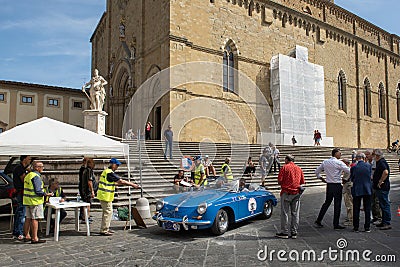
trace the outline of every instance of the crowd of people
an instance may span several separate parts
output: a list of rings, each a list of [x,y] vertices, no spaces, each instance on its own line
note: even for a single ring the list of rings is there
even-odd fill
[[[347,228],[345,226],[352,226],[354,232],[359,232],[360,228],[360,211],[363,210],[365,215],[365,219],[363,227],[364,232],[371,232],[371,223],[381,230],[387,230],[391,229],[391,219],[389,195],[390,187],[390,169],[381,149],[367,150],[364,152],[356,151],[354,154],[354,160],[351,164],[349,159],[341,159],[341,150],[335,147],[332,151],[332,157],[322,162],[315,171],[317,177],[326,183],[326,198],[314,223],[315,227],[320,228],[325,227],[322,223],[324,217],[333,200],[334,204],[333,229],[340,230]],[[289,154],[285,159],[285,165],[281,169],[278,177],[278,181],[281,186],[281,232],[277,233],[275,237],[284,238],[297,238],[299,218],[300,197],[302,193],[302,184],[304,184],[304,175],[301,169],[293,163],[294,158]],[[342,201],[342,197],[344,198],[347,215],[344,225],[340,225],[340,218]],[[321,172],[324,172],[326,177],[322,177]],[[289,227],[289,213],[291,217]]]
[[[389,194],[390,188],[390,168],[380,149],[362,151],[353,151],[351,160],[343,158],[340,148],[333,148],[331,157],[321,163],[315,171],[315,175],[326,184],[326,196],[314,224],[318,228],[324,227],[322,222],[329,207],[334,203],[333,229],[341,230],[349,226],[353,227],[353,231],[358,232],[360,228],[360,210],[365,213],[364,232],[371,232],[371,223],[381,230],[391,229],[391,220]],[[281,187],[281,230],[275,235],[280,238],[296,238],[298,232],[300,208],[300,197],[304,190],[304,174],[301,168],[295,164],[293,155],[285,155],[285,165],[280,168],[279,151],[271,142],[263,151],[259,160],[259,166],[261,177],[261,186],[265,186],[265,179],[269,172],[275,169],[273,165],[275,161],[278,168],[278,182]],[[186,191],[187,187],[194,186],[198,187],[207,183],[207,178],[214,172],[206,172],[205,161],[209,167],[213,165],[207,156],[204,161],[200,156],[194,158],[195,166],[190,177],[185,176],[183,171],[179,170],[174,179],[174,187],[177,192]],[[244,177],[252,178],[256,171],[256,167],[250,156],[244,166],[243,176],[240,181],[239,188],[246,190],[246,181]],[[231,159],[226,158],[220,169],[219,176],[228,182],[234,179],[230,165]],[[340,221],[342,198],[346,208],[346,218],[342,226]],[[186,188],[180,185],[181,180],[186,182]],[[321,173],[325,173],[324,178]]]
[[[326,198],[314,223],[315,227],[324,227],[323,220],[326,213],[332,202],[334,203],[333,229],[338,230],[343,229],[347,226],[353,226],[353,231],[358,232],[360,228],[360,210],[365,212],[364,232],[371,232],[371,223],[382,230],[391,230],[391,219],[389,195],[390,187],[390,169],[381,149],[361,151],[353,151],[351,161],[342,157],[340,148],[333,148],[331,157],[323,161],[315,171],[315,175],[326,184]],[[39,161],[32,161],[30,156],[25,155],[20,157],[20,163],[13,169],[13,177],[17,203],[15,211],[13,235],[19,240],[29,242],[33,244],[46,242],[38,237],[38,222],[47,215],[46,205],[50,197],[58,197],[60,202],[66,201],[66,197],[57,178],[50,179],[46,188],[42,176],[44,165]],[[281,152],[270,142],[262,151],[258,162],[261,178],[261,186],[265,187],[265,179],[269,173],[278,171],[278,182],[281,187],[281,230],[275,235],[280,238],[296,238],[298,233],[301,195],[304,190],[304,174],[301,168],[294,163],[294,155],[285,155],[285,164],[281,167],[279,158]],[[109,167],[102,172],[98,183],[94,173],[95,164],[93,158],[84,158],[79,173],[79,193],[83,201],[91,204],[96,195],[102,209],[101,235],[110,236],[114,233],[110,228],[115,187],[121,185],[139,188],[137,184],[126,181],[114,173],[122,163],[113,157],[109,162]],[[214,166],[208,155],[193,157],[194,164],[189,178],[182,169],[174,176],[173,187],[176,192],[182,192],[193,186],[199,187],[207,184],[210,177],[221,177],[227,182],[231,182],[234,178],[231,166],[231,158],[227,157],[219,169]],[[243,175],[238,186],[240,190],[249,190],[245,177],[253,178],[256,173],[256,165],[249,156],[243,167]],[[347,215],[343,225],[339,224],[343,197]],[[61,208],[60,213],[60,222],[66,217],[67,213]],[[50,227],[54,229],[54,219],[51,219]],[[89,207],[88,211],[89,221],[92,221]],[[81,219],[84,219],[81,211]]]
[[[32,162],[32,158],[27,155],[20,156],[20,163],[13,170],[13,181],[15,190],[15,197],[17,205],[15,209],[13,235],[17,240],[28,242],[34,244],[47,242],[43,239],[39,239],[38,235],[39,221],[44,219],[47,215],[48,211],[46,203],[50,202],[50,197],[55,197],[61,203],[66,201],[66,196],[63,191],[57,178],[53,178],[49,179],[47,188],[41,175],[44,169],[44,163],[36,160]],[[122,185],[139,188],[139,185],[127,181],[118,176],[115,172],[122,163],[113,157],[110,161],[109,167],[101,173],[99,182],[98,183],[93,171],[95,166],[93,158],[84,158],[82,165],[79,171],[79,193],[83,201],[91,204],[97,193],[97,198],[100,202],[102,209],[102,219],[100,231],[100,235],[110,236],[114,233],[110,228],[112,213],[112,202],[114,199],[115,186]],[[50,231],[54,231],[55,222],[53,216],[50,216]],[[60,222],[67,216],[67,212],[61,208],[60,211]],[[90,216],[90,204],[88,210],[88,216]],[[56,210],[52,209],[52,215]],[[79,216],[83,219],[83,213]],[[91,221],[91,216],[88,220]]]

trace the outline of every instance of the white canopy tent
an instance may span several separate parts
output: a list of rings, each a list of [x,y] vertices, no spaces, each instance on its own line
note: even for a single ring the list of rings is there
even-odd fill
[[[101,157],[121,157],[127,155],[128,179],[130,182],[130,171],[129,146],[96,133],[68,124],[52,119],[43,116],[42,118],[17,126],[0,134],[0,156],[17,156],[21,155],[40,156],[78,156]],[[131,195],[129,186],[129,214],[131,210]]]
[[[49,118],[44,117],[39,119],[17,126],[0,134],[0,155],[7,156],[23,155],[40,156],[90,156],[94,157],[107,156],[111,156],[115,157],[128,155],[128,145],[108,138],[90,131]]]

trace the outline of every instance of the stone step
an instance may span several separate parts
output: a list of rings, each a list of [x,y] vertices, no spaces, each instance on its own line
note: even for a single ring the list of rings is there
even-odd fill
[[[248,156],[253,157],[253,161],[257,164],[259,156],[263,148],[267,145],[250,144],[252,145],[242,144],[206,143],[186,142],[174,143],[174,147],[173,152],[175,157],[173,161],[163,159],[163,142],[159,141],[147,141],[142,143],[142,181],[144,196],[148,197],[151,203],[155,203],[156,199],[164,197],[172,193],[172,180],[180,165],[179,157],[182,155],[188,155],[197,156],[202,151],[203,155],[209,154],[218,172],[226,156],[234,155],[231,165],[232,170],[235,177],[242,177],[243,167]],[[307,186],[319,186],[324,185],[320,180],[316,179],[314,172],[316,168],[320,165],[322,161],[330,157],[332,148],[328,147],[282,146],[277,146],[281,153],[281,163],[284,164],[284,156],[288,154],[293,154],[296,158],[295,163],[303,169]],[[46,166],[44,174],[45,178],[57,177],[62,181],[62,185],[69,199],[75,199],[78,191],[77,187],[78,175],[81,164],[82,158],[43,158],[42,160]],[[139,156],[137,142],[127,142],[130,146],[130,165],[132,181],[139,182]],[[128,187],[120,187],[117,192],[115,201],[115,205],[122,205],[126,204],[129,198],[127,195],[128,191]],[[390,165],[392,174],[399,173],[397,162],[399,157],[392,153],[385,153],[385,157]],[[98,177],[103,170],[108,165],[109,158],[97,158],[95,161],[95,173]],[[277,174],[272,174],[267,177],[266,184],[272,190],[279,189],[277,182]],[[116,172],[126,179],[128,170],[125,157],[120,159],[123,164]],[[350,158],[353,148],[342,148],[343,157]],[[9,157],[0,157],[0,169],[4,168],[8,161]],[[133,189],[131,197],[133,201],[140,197],[140,192]],[[256,171],[257,176],[253,178],[252,182],[259,183],[261,178],[259,175],[259,167]],[[99,202],[95,200],[93,206],[95,208],[99,208]]]

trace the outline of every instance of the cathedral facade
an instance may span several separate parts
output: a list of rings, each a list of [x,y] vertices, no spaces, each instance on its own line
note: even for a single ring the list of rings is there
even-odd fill
[[[92,48],[92,69],[97,68],[108,83],[105,111],[109,113],[106,125],[108,135],[123,136],[123,123],[126,110],[133,96],[146,81],[155,90],[163,90],[165,86],[170,87],[162,97],[152,99],[152,110],[145,119],[153,124],[152,139],[160,139],[167,125],[173,125],[175,140],[252,143],[260,142],[263,131],[270,126],[261,125],[271,118],[258,117],[257,111],[270,109],[274,113],[274,101],[271,95],[272,80],[271,73],[271,59],[279,54],[290,55],[297,45],[308,49],[308,62],[323,67],[324,105],[326,128],[322,135],[332,137],[334,146],[359,147],[385,147],[400,136],[400,37],[386,31],[326,0],[116,0],[107,0],[107,8],[91,38]],[[221,66],[219,71],[209,74],[217,77],[218,83],[192,83],[191,79],[198,73],[181,71],[179,75],[188,81],[175,86],[158,81],[157,74],[175,66],[193,62],[212,62]],[[259,97],[246,99],[242,96],[253,90],[260,90],[265,101],[258,101]],[[196,99],[203,99],[205,104],[199,106],[187,104]],[[242,81],[247,76],[257,89]],[[304,118],[312,121],[314,113]]]

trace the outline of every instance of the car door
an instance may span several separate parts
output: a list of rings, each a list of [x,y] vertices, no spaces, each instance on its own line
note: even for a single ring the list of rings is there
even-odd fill
[[[238,208],[238,220],[243,220],[243,219],[251,217],[262,212],[264,203],[263,204],[263,199],[262,194],[261,194],[255,190],[247,191],[237,192]]]
[[[252,198],[252,194],[248,191],[239,191],[236,196],[236,200],[238,209],[237,214],[238,214],[237,219],[237,220],[241,220],[250,216],[253,214],[256,208],[255,200],[256,199]]]

